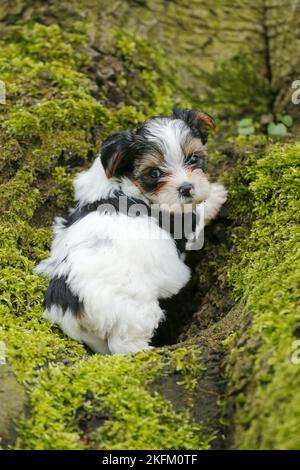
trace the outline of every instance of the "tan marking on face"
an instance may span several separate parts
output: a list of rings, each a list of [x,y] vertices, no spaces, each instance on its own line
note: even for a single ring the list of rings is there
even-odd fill
[[[134,175],[135,178],[145,172],[145,171],[163,166],[164,160],[162,155],[158,153],[150,153],[152,154],[147,154],[143,156],[144,157],[140,159],[135,162]]]
[[[169,180],[168,174],[159,179],[158,185],[156,189],[152,194],[156,195],[168,184]]]
[[[111,159],[106,170],[106,174],[108,178],[110,178],[114,176],[116,172],[120,162],[122,158],[122,154],[118,154],[114,157],[116,158]]]
[[[192,137],[194,138],[188,139],[184,142],[183,141],[182,147],[184,154],[187,157],[193,154],[193,153],[202,152],[204,151],[204,148],[202,143],[200,139],[198,138]]]
[[[151,202],[155,202],[157,193],[166,185],[168,180],[167,175],[161,177],[157,187],[152,191],[147,191],[141,184],[139,180],[142,174],[151,171],[151,169],[159,168],[163,168],[165,165],[165,161],[163,155],[158,152],[156,153],[147,154],[142,158],[135,161],[135,165],[133,173],[130,178],[135,185],[140,190],[142,194],[146,196]]]

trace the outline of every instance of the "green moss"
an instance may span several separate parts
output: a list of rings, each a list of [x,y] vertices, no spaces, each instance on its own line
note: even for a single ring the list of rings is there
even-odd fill
[[[203,105],[213,113],[213,115],[228,120],[228,119],[241,118],[246,116],[259,117],[263,114],[268,113],[271,108],[273,96],[270,85],[266,79],[258,75],[257,70],[257,66],[253,61],[252,57],[239,54],[216,65],[215,69],[211,75],[207,80],[207,90],[203,99]]]
[[[170,352],[159,351],[148,353],[141,353],[136,356],[93,356],[79,362],[72,367],[59,364],[53,365],[39,374],[38,381],[31,394],[32,416],[21,424],[17,448],[34,449],[80,449],[84,448],[109,449],[167,449],[209,448],[209,438],[204,438],[201,427],[191,421],[189,408],[182,412],[175,412],[171,404],[157,392],[148,390],[147,386],[158,376],[169,374],[179,374],[193,378],[198,370],[199,352],[193,347]],[[187,358],[190,365],[185,367],[184,374],[180,365]],[[88,428],[97,418],[100,422],[87,432]],[[191,353],[195,360],[191,361]]]
[[[298,188],[300,143],[270,146],[262,157],[258,159],[252,153],[244,161],[238,179],[233,178],[234,193],[238,190],[239,198],[234,197],[235,205],[235,215],[252,222],[251,228],[245,229],[242,238],[238,226],[233,234],[235,241],[235,252],[230,261],[229,276],[237,300],[243,306],[242,311],[240,333],[230,354],[227,370],[230,388],[229,389],[234,396],[235,441],[233,445],[243,449],[298,449],[300,444],[298,431],[300,398],[299,389],[299,365],[292,364],[291,357],[296,328],[300,320],[298,283],[299,277],[299,254],[297,250],[297,229],[295,216],[299,211]],[[245,209],[244,193],[251,211]],[[242,188],[247,184],[247,192]]]
[[[38,136],[40,128],[38,117],[31,113],[31,112],[20,109],[18,110],[14,110],[10,115],[8,119],[5,124],[9,130],[9,135],[16,137],[23,138],[27,137],[30,138]]]
[[[163,53],[161,49],[149,44],[130,33],[122,31],[115,32],[116,44],[116,55],[124,60],[124,73],[118,76],[119,84],[122,90],[126,89],[127,93],[135,99],[139,98],[138,110],[144,114],[144,118],[154,113],[158,115],[169,114],[173,104],[172,95],[172,86],[175,90],[179,84],[175,70],[175,66]],[[139,80],[135,79],[135,73],[138,73]],[[147,99],[145,99],[145,93],[146,91]]]

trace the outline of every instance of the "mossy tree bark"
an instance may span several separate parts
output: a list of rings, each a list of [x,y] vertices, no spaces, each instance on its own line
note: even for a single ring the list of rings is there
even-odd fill
[[[20,19],[39,21],[64,25],[68,25],[81,18],[91,21],[96,29],[103,30],[103,26],[124,28],[142,37],[154,40],[161,45],[168,55],[174,57],[179,65],[179,71],[185,85],[191,92],[194,98],[205,90],[210,77],[213,76],[216,65],[237,55],[244,54],[256,65],[257,76],[263,75],[270,83],[274,94],[282,95],[283,89],[299,76],[299,55],[300,39],[299,35],[300,17],[300,6],[298,0],[258,0],[254,2],[250,0],[223,0],[212,6],[205,0],[190,0],[168,2],[153,0],[117,2],[86,0],[84,8],[78,0],[67,2],[35,2],[34,8],[31,1],[20,0],[14,3],[6,1],[1,3],[0,18],[5,22],[13,22]],[[276,105],[280,106],[281,99]]]

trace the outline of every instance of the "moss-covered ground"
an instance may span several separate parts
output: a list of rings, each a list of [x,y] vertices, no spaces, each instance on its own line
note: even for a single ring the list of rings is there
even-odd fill
[[[223,346],[226,352],[223,364],[226,389],[221,401],[224,411],[222,422],[227,426],[227,447],[242,449],[298,449],[300,445],[299,420],[299,330],[300,320],[299,297],[299,229],[298,225],[299,201],[299,169],[300,142],[275,143],[261,135],[256,136],[231,138],[214,153],[212,165],[218,168],[229,191],[230,210],[225,225],[222,221],[213,228],[213,238],[207,240],[198,266],[201,296],[198,309],[182,335],[182,339],[205,337],[209,341],[216,341]]]
[[[229,281],[233,287],[236,302],[240,304],[242,313],[239,317],[236,337],[231,344],[227,367],[227,375],[229,382],[229,392],[234,412],[234,435],[233,446],[244,449],[297,449],[300,445],[299,422],[299,387],[300,383],[299,364],[291,359],[297,345],[296,341],[299,336],[300,313],[299,304],[299,230],[297,219],[299,212],[300,143],[267,145],[261,155],[253,141],[252,147],[247,143],[240,142],[238,146],[243,149],[243,156],[239,163],[231,182],[232,203],[234,208],[232,216],[236,221],[240,219],[240,225],[233,229],[234,247],[229,257],[228,268]]]

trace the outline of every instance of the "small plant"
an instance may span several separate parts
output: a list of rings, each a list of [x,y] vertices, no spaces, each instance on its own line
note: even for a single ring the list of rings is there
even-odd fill
[[[241,120],[240,120],[238,124],[238,131],[239,135],[251,135],[255,133],[255,127],[254,122],[252,118],[245,118]]]
[[[288,130],[293,124],[293,118],[289,115],[284,115],[280,114],[276,116],[276,120],[274,120],[273,116],[268,116],[267,123],[264,116],[261,117],[260,123],[254,121],[253,118],[244,118],[238,122],[238,135],[251,135],[255,134],[255,131],[258,130],[267,133],[267,135],[274,139],[280,139],[284,138],[288,134]]]
[[[287,134],[287,127],[282,123],[276,123],[272,122],[268,124],[267,132],[270,137],[277,138],[281,138],[286,136]]]

